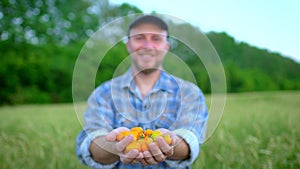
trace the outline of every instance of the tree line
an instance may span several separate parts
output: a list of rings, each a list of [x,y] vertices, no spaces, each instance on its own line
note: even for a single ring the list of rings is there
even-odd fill
[[[136,7],[125,4],[118,6],[113,6],[107,1],[73,1],[28,0],[26,1],[0,1],[0,49],[1,53],[0,72],[0,105],[7,104],[72,102],[72,78],[74,66],[81,49],[84,45],[86,40],[102,25],[118,17],[134,13],[141,13],[142,11]],[[224,66],[227,84],[227,92],[234,92],[258,91],[267,90],[300,90],[300,80],[299,76],[300,68],[300,64],[279,54],[255,47],[243,42],[236,42],[234,38],[224,33],[209,32],[206,35],[214,46],[218,53]],[[196,79],[197,85],[206,93],[210,93],[210,82],[204,65],[197,57],[195,53],[181,42],[173,39],[173,46],[170,51],[180,56],[184,56],[183,60],[192,71]],[[113,77],[114,71],[118,66],[128,55],[124,42],[120,42],[110,49],[99,66],[95,82],[96,86]]]

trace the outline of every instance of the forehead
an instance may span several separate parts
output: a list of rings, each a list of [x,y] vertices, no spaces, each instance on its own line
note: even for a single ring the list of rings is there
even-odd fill
[[[163,35],[167,35],[167,32],[159,27],[153,24],[149,23],[145,23],[141,24],[131,29],[129,33],[130,36],[134,35],[143,34],[154,34]]]

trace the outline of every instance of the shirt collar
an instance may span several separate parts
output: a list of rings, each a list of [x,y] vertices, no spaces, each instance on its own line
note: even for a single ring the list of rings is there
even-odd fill
[[[160,90],[170,92],[172,92],[174,88],[178,87],[178,83],[175,78],[175,77],[171,75],[164,70],[162,70],[160,76],[155,85],[151,91],[151,92],[155,92]],[[121,85],[120,83],[121,88],[128,88],[130,89],[132,81],[134,84],[134,81],[131,68],[121,77]]]
[[[128,69],[126,73],[125,71],[125,73],[121,78],[121,85],[120,83],[121,87],[122,88],[130,88],[130,83],[132,82],[133,78],[132,71],[130,67],[129,71]]]

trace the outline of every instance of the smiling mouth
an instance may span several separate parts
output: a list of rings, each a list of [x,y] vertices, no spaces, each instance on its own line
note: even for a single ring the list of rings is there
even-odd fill
[[[153,55],[140,55],[140,59],[145,62],[152,62],[152,61],[154,57]]]
[[[147,55],[139,55],[144,58],[150,58],[154,56],[150,55],[146,54]]]

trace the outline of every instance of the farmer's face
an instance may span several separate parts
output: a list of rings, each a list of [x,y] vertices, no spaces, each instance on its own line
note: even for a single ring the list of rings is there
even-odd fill
[[[129,39],[126,45],[129,52],[131,56],[133,68],[137,71],[141,71],[154,69],[160,69],[162,66],[163,60],[165,56],[169,49],[169,44],[167,40],[167,31],[163,30],[155,25],[151,24],[141,24],[131,29],[129,33]]]

